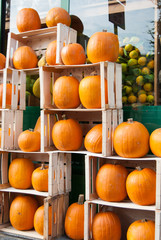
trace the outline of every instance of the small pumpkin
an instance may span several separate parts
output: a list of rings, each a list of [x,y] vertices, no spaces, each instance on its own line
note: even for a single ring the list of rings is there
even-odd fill
[[[84,107],[88,109],[92,108],[101,108],[101,79],[99,75],[95,75],[93,76],[88,76],[84,78],[80,81],[79,88],[79,94],[81,102]],[[104,79],[105,87],[105,102],[107,105],[108,101],[107,82],[107,79]]]
[[[6,64],[6,59],[5,54],[4,56],[1,52],[0,54],[0,69],[4,69]]]
[[[111,164],[104,164],[99,170],[96,177],[96,190],[98,195],[102,200],[112,202],[117,202],[121,201],[125,199],[127,195],[126,188],[126,179],[128,175],[128,172],[124,166]]]
[[[79,195],[78,202],[76,203],[71,204],[67,210],[65,218],[65,230],[66,234],[70,239],[79,240],[84,239],[84,195]]]
[[[95,153],[101,153],[102,151],[102,124],[98,124],[92,128],[86,135],[84,141],[84,145],[87,151]]]
[[[35,190],[43,192],[47,192],[48,190],[48,166],[46,166],[43,164],[42,163],[41,167],[36,168],[33,172],[32,175],[32,185]]]
[[[51,9],[50,9],[47,14],[46,17],[46,23],[47,27],[50,27],[57,26],[58,23],[60,23],[64,24],[68,26],[70,26],[71,22],[71,19],[69,14],[64,8],[56,7]]]
[[[13,64],[16,69],[29,69],[37,67],[38,60],[36,55],[34,51],[31,47],[27,46],[22,46],[18,48],[17,48],[14,53],[13,56]]]
[[[92,235],[94,240],[101,240],[105,239],[112,240],[120,240],[121,238],[121,225],[119,217],[114,213],[112,212],[98,212],[94,217],[92,225]]]
[[[24,8],[20,10],[19,9],[16,20],[16,25],[19,32],[23,32],[39,29],[41,28],[41,21],[38,13],[35,9],[31,8]]]
[[[34,216],[36,211],[38,207],[38,203],[36,199],[34,197],[25,195],[20,195],[16,197],[15,197],[10,206],[9,217],[10,215],[10,222],[12,226],[16,229],[21,231],[25,230],[29,230],[33,228],[34,226]]]
[[[127,231],[127,240],[155,240],[155,222],[151,220],[141,219],[143,220],[138,220],[133,222],[129,227]]]
[[[57,40],[53,40],[55,41],[50,42],[47,47],[45,55],[47,64],[50,65],[56,65],[56,56],[57,44]]]
[[[61,109],[76,108],[80,105],[79,92],[79,80],[72,76],[62,76],[57,79],[56,80],[53,86],[53,100],[56,106]]]
[[[129,174],[126,181],[126,185],[127,193],[131,201],[139,205],[150,205],[155,204],[156,194],[156,175],[155,171],[149,168],[140,169],[142,168],[138,167],[136,167],[138,168],[136,169]]]
[[[113,141],[114,145],[114,148],[117,154],[122,157],[129,158],[137,158],[145,156],[148,153],[149,149],[149,133],[145,126],[141,123],[136,121],[132,121],[134,120],[130,118],[127,122],[124,122],[118,125],[115,130],[114,133]]]
[[[71,43],[66,45],[62,48],[61,52],[61,56],[62,60],[65,65],[75,65],[84,64],[86,60],[86,58],[85,51],[81,44],[77,43]]]
[[[26,130],[24,131],[19,135],[18,140],[18,145],[21,150],[25,152],[32,152],[40,150],[40,133],[37,131]]]
[[[34,170],[34,166],[33,162],[29,159],[23,158],[15,158],[11,163],[9,167],[8,174],[9,178],[9,182],[11,186],[17,189],[26,189],[30,188],[32,184],[31,183],[31,177]]]
[[[152,132],[150,136],[150,142],[149,140],[150,146],[150,148],[153,154],[157,156],[157,157],[161,157],[161,150],[160,145],[161,147],[161,128],[157,128],[159,129],[156,129]]]

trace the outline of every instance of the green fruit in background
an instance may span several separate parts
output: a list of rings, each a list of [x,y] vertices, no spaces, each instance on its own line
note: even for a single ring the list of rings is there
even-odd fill
[[[144,67],[143,69],[142,67],[142,73],[143,75],[147,75],[150,74],[150,69],[148,67]]]
[[[138,61],[135,59],[130,59],[128,62],[128,66],[133,66],[137,65]]]
[[[125,44],[125,49],[128,53],[129,52],[133,50],[133,46],[131,44],[127,44],[126,46]]]
[[[141,94],[146,94],[146,91],[142,89],[143,90],[138,91],[138,96]]]
[[[148,95],[147,98],[147,102],[152,103],[154,102],[154,96],[152,95]]]
[[[39,99],[40,97],[40,78],[38,78],[35,82],[33,86],[33,92],[34,96],[38,97]]]
[[[26,91],[30,91],[28,92],[33,93],[32,91],[33,87],[33,85],[35,82],[35,80],[30,77],[32,76],[26,76]]]
[[[138,60],[138,64],[141,66],[145,66],[147,61],[146,57],[140,57]]]
[[[141,75],[137,77],[136,80],[137,85],[142,86],[144,85],[144,80],[143,75],[142,77]]]
[[[135,59],[138,58],[138,52],[136,50],[132,50],[129,54],[129,56],[131,59]]]
[[[132,91],[132,87],[130,86],[124,86],[123,88],[125,91],[128,96]]]
[[[127,103],[127,98],[128,100],[127,96],[123,96],[122,99],[122,103]]]
[[[145,91],[150,92],[148,91],[152,91],[153,87],[154,86],[150,83],[145,83],[143,87]]]
[[[128,96],[128,102],[131,103],[135,103],[137,101],[137,97],[135,95],[132,95]]]
[[[138,98],[139,102],[141,103],[145,103],[147,99],[147,95],[144,93],[143,93],[139,95]]]
[[[122,67],[122,71],[123,73],[127,72],[127,64],[125,63],[121,63]]]

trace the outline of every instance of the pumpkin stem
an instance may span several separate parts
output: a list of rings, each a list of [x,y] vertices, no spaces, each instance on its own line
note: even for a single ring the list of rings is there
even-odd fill
[[[34,129],[30,128],[29,127],[29,131],[34,132]]]
[[[102,32],[107,32],[107,30],[105,29],[103,29]]]
[[[148,220],[146,219],[142,219],[141,222],[148,222]]]
[[[78,198],[78,204],[82,205],[83,203],[84,205],[84,194],[80,194]]]
[[[139,171],[141,171],[142,170],[140,166],[138,166],[135,168]]]
[[[65,114],[63,114],[62,117],[63,120],[66,120],[67,118]]]
[[[46,164],[42,163],[40,169],[43,170],[45,169],[45,165]]]
[[[133,118],[130,118],[126,121],[129,123],[133,123]]]

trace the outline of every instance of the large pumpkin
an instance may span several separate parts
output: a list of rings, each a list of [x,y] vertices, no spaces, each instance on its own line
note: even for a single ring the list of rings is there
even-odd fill
[[[50,65],[55,65],[56,63],[56,54],[57,44],[57,40],[53,40],[55,41],[50,42],[47,47],[45,55],[47,64]]]
[[[127,240],[155,240],[155,222],[151,220],[148,220],[144,219],[142,220],[138,220],[132,223],[129,227],[127,231]]]
[[[17,48],[14,53],[13,56],[13,64],[16,69],[29,69],[37,67],[38,60],[36,55],[34,51],[31,47],[27,46],[22,46],[18,48]]]
[[[120,240],[121,238],[121,224],[119,218],[115,213],[111,212],[98,212],[94,217],[92,225],[92,235],[94,240],[106,240],[104,239],[113,240]]]
[[[150,138],[150,148],[153,154],[157,156],[157,157],[161,157],[161,146],[160,148],[161,144],[161,128],[159,128],[155,130],[151,133]]]
[[[87,151],[95,153],[101,153],[102,151],[102,124],[99,124],[95,126],[86,134],[84,141],[84,145]]]
[[[64,151],[77,150],[81,147],[83,138],[83,135],[82,130],[80,125],[76,120],[72,119],[62,119],[64,120],[60,120],[54,124],[52,131],[52,139],[54,144],[57,149]]]
[[[19,32],[24,32],[32,30],[40,29],[41,27],[41,21],[38,13],[35,9],[29,8],[24,8],[20,10],[17,15],[16,22],[17,28]]]
[[[9,211],[11,225],[16,229],[19,230],[29,230],[33,228],[34,226],[34,215],[38,207],[38,204],[35,198],[31,196],[19,195],[12,201],[10,208],[10,213]]]
[[[112,202],[112,201],[116,202],[121,201],[125,199],[127,195],[126,188],[126,180],[128,173],[128,172],[125,167],[121,166],[122,165],[104,164],[99,170],[96,177],[96,190],[99,197],[103,200]]]
[[[79,195],[78,203],[75,203],[71,204],[67,210],[65,218],[65,232],[67,236],[71,239],[78,240],[84,239],[84,202],[84,197],[83,195]]]
[[[34,189],[38,191],[47,192],[48,190],[48,166],[44,166],[44,164],[42,164],[42,166],[35,169],[32,174],[32,185]]]
[[[56,106],[59,108],[65,109],[70,108],[76,108],[80,105],[79,92],[79,81],[75,77],[69,76],[60,76],[55,82],[53,86],[53,100]]]
[[[59,7],[55,7],[55,8],[50,9],[47,14],[46,17],[46,23],[47,27],[50,27],[57,26],[58,23],[60,23],[64,24],[68,26],[70,26],[71,22],[71,19],[69,13],[64,9]]]
[[[90,62],[95,63],[103,61],[107,61],[114,62],[117,60],[119,53],[119,45],[118,36],[112,33],[108,32],[95,32],[90,38],[87,45],[87,56],[90,61]]]
[[[124,122],[117,126],[117,127],[114,132],[113,142],[114,144],[114,148],[117,154],[122,157],[129,158],[137,158],[145,156],[148,153],[149,149],[149,133],[145,126],[142,124],[136,121],[132,121],[134,120],[129,118],[127,122]]]
[[[1,69],[5,68],[6,62],[6,58],[1,52],[0,55],[0,69]]]
[[[35,231],[39,233],[41,235],[45,234],[44,233],[44,205],[40,206],[36,211],[34,217],[34,225]],[[52,221],[52,208],[50,205],[48,212],[48,233],[49,237],[51,235]]]
[[[81,102],[84,107],[88,109],[93,108],[101,108],[101,80],[100,76],[96,75],[94,76],[88,76],[84,78],[80,81],[79,88],[79,94]],[[108,80],[104,79],[105,87],[105,102],[107,105],[108,101],[107,82],[107,81]]]
[[[131,201],[139,205],[148,205],[155,204],[156,194],[156,175],[155,171],[149,168],[143,168],[145,169],[138,168],[137,169],[131,172],[128,176],[126,181],[126,185],[127,193]]]
[[[29,159],[23,158],[15,158],[11,163],[9,167],[8,174],[9,178],[9,182],[11,186],[17,189],[26,189],[30,188],[32,184],[31,183],[31,177],[34,170],[34,166],[33,162]]]
[[[34,131],[27,130],[23,131],[19,136],[18,139],[18,145],[21,150],[25,152],[32,152],[40,150],[40,133],[38,131]]]
[[[62,48],[61,52],[61,56],[62,60],[65,65],[75,65],[84,64],[86,60],[86,57],[84,49],[81,44],[77,43],[71,43],[66,45]]]

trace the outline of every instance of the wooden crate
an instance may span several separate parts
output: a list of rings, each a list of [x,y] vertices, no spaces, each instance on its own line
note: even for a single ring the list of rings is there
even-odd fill
[[[12,60],[14,52],[18,47],[23,46],[28,46],[32,48],[35,52],[37,56],[40,56],[41,54],[45,55],[44,54],[49,43],[55,40],[57,40],[57,46],[56,61],[57,65],[62,63],[61,61],[60,52],[64,44],[66,45],[67,44],[76,42],[77,35],[77,31],[63,24],[59,23],[56,27],[47,28],[30,31],[22,33],[15,34],[11,32],[9,32],[8,37],[7,47],[6,62],[6,67],[9,68],[13,68],[13,62]]]
[[[57,78],[61,76],[69,76],[71,75],[81,81],[84,77],[96,74],[101,76],[101,108],[102,110],[111,109],[115,108],[120,109],[122,108],[122,72],[121,65],[117,63],[107,62],[99,62],[101,63],[69,66],[61,65],[63,66],[45,67],[41,67],[40,70],[39,74],[40,78],[40,89],[41,93],[40,106],[43,109],[54,109],[58,108],[54,104],[52,95],[50,91],[51,82],[52,80],[52,85],[53,85]],[[109,93],[108,94],[108,104],[105,103],[105,92]],[[108,79],[107,89],[105,89],[104,78]],[[81,103],[81,105],[76,109],[84,109],[84,108]]]
[[[18,109],[21,110],[25,110],[26,106],[25,101],[26,81],[26,76],[25,72],[12,69],[5,68],[5,69],[0,70],[0,84],[3,84],[3,88],[2,105],[2,109],[10,109],[14,110]],[[12,84],[12,92],[11,105],[7,105],[6,102],[6,84],[10,84],[8,83]]]
[[[102,147],[102,155],[107,156],[111,156],[113,153],[113,142],[112,144],[113,134],[115,129],[117,125],[121,123],[123,120],[123,111],[120,109],[117,110],[95,111],[96,110],[86,111],[68,111],[46,110],[41,110],[41,152],[47,151],[52,150],[50,151],[56,150],[52,140],[52,129],[54,125],[55,121],[55,115],[57,115],[60,121],[61,118],[62,120],[62,115],[65,114],[67,118],[72,118],[78,121],[80,124],[82,128],[83,132],[83,138],[91,128],[100,123],[102,123],[103,128]],[[83,143],[82,146],[76,153],[80,153],[86,151]],[[83,141],[84,143],[84,138]]]

